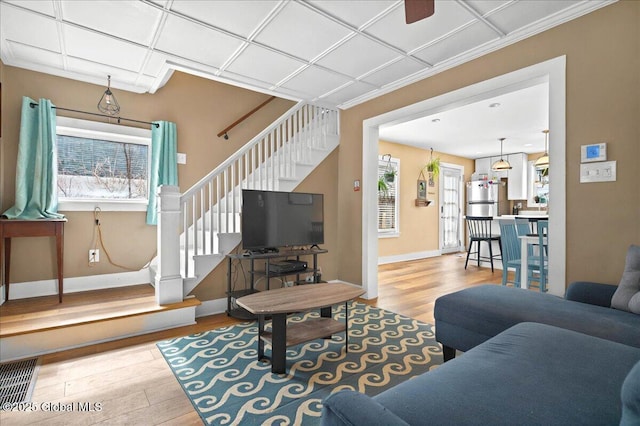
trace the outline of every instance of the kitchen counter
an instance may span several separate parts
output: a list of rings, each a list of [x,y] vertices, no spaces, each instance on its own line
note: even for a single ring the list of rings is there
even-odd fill
[[[548,220],[548,215],[530,214],[520,214],[516,215],[503,215],[493,218],[496,219],[509,219],[520,218],[533,219]]]

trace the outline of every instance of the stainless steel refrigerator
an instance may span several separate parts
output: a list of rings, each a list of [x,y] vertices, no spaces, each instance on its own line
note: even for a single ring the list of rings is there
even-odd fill
[[[467,183],[467,201],[466,216],[486,216],[497,217],[501,215],[509,213],[506,186],[506,180],[491,181],[483,180],[475,180]]]

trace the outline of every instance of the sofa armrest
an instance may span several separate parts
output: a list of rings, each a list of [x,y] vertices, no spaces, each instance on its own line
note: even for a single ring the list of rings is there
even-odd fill
[[[321,426],[350,425],[387,426],[410,426],[404,421],[392,412],[365,394],[349,390],[343,390],[335,393],[326,398],[323,402]]]
[[[608,284],[580,281],[571,283],[565,295],[565,299],[573,301],[606,307],[611,307],[611,300],[618,286]]]

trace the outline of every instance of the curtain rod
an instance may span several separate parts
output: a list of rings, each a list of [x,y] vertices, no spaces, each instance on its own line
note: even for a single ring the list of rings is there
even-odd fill
[[[158,128],[160,124],[155,123],[126,118],[120,117],[116,117],[104,114],[101,114],[83,111],[65,108],[54,106],[50,108],[57,109],[63,111],[73,112],[78,113],[96,116],[110,118],[116,118],[119,125],[121,120],[139,123],[143,124],[152,125]],[[30,101],[30,107],[35,108],[39,104]]]

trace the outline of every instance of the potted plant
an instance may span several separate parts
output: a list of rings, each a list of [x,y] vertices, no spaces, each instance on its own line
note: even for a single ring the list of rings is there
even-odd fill
[[[384,177],[380,177],[378,181],[378,190],[379,196],[386,196],[388,193],[388,186],[386,181]]]
[[[433,158],[433,149],[431,149],[431,154],[430,159],[424,167],[423,169],[429,173],[429,182],[430,186],[434,186],[434,181],[438,178],[440,171],[440,157]]]
[[[384,173],[384,178],[385,182],[390,182],[388,183],[394,182],[397,172],[393,169],[392,168],[388,168]]]

